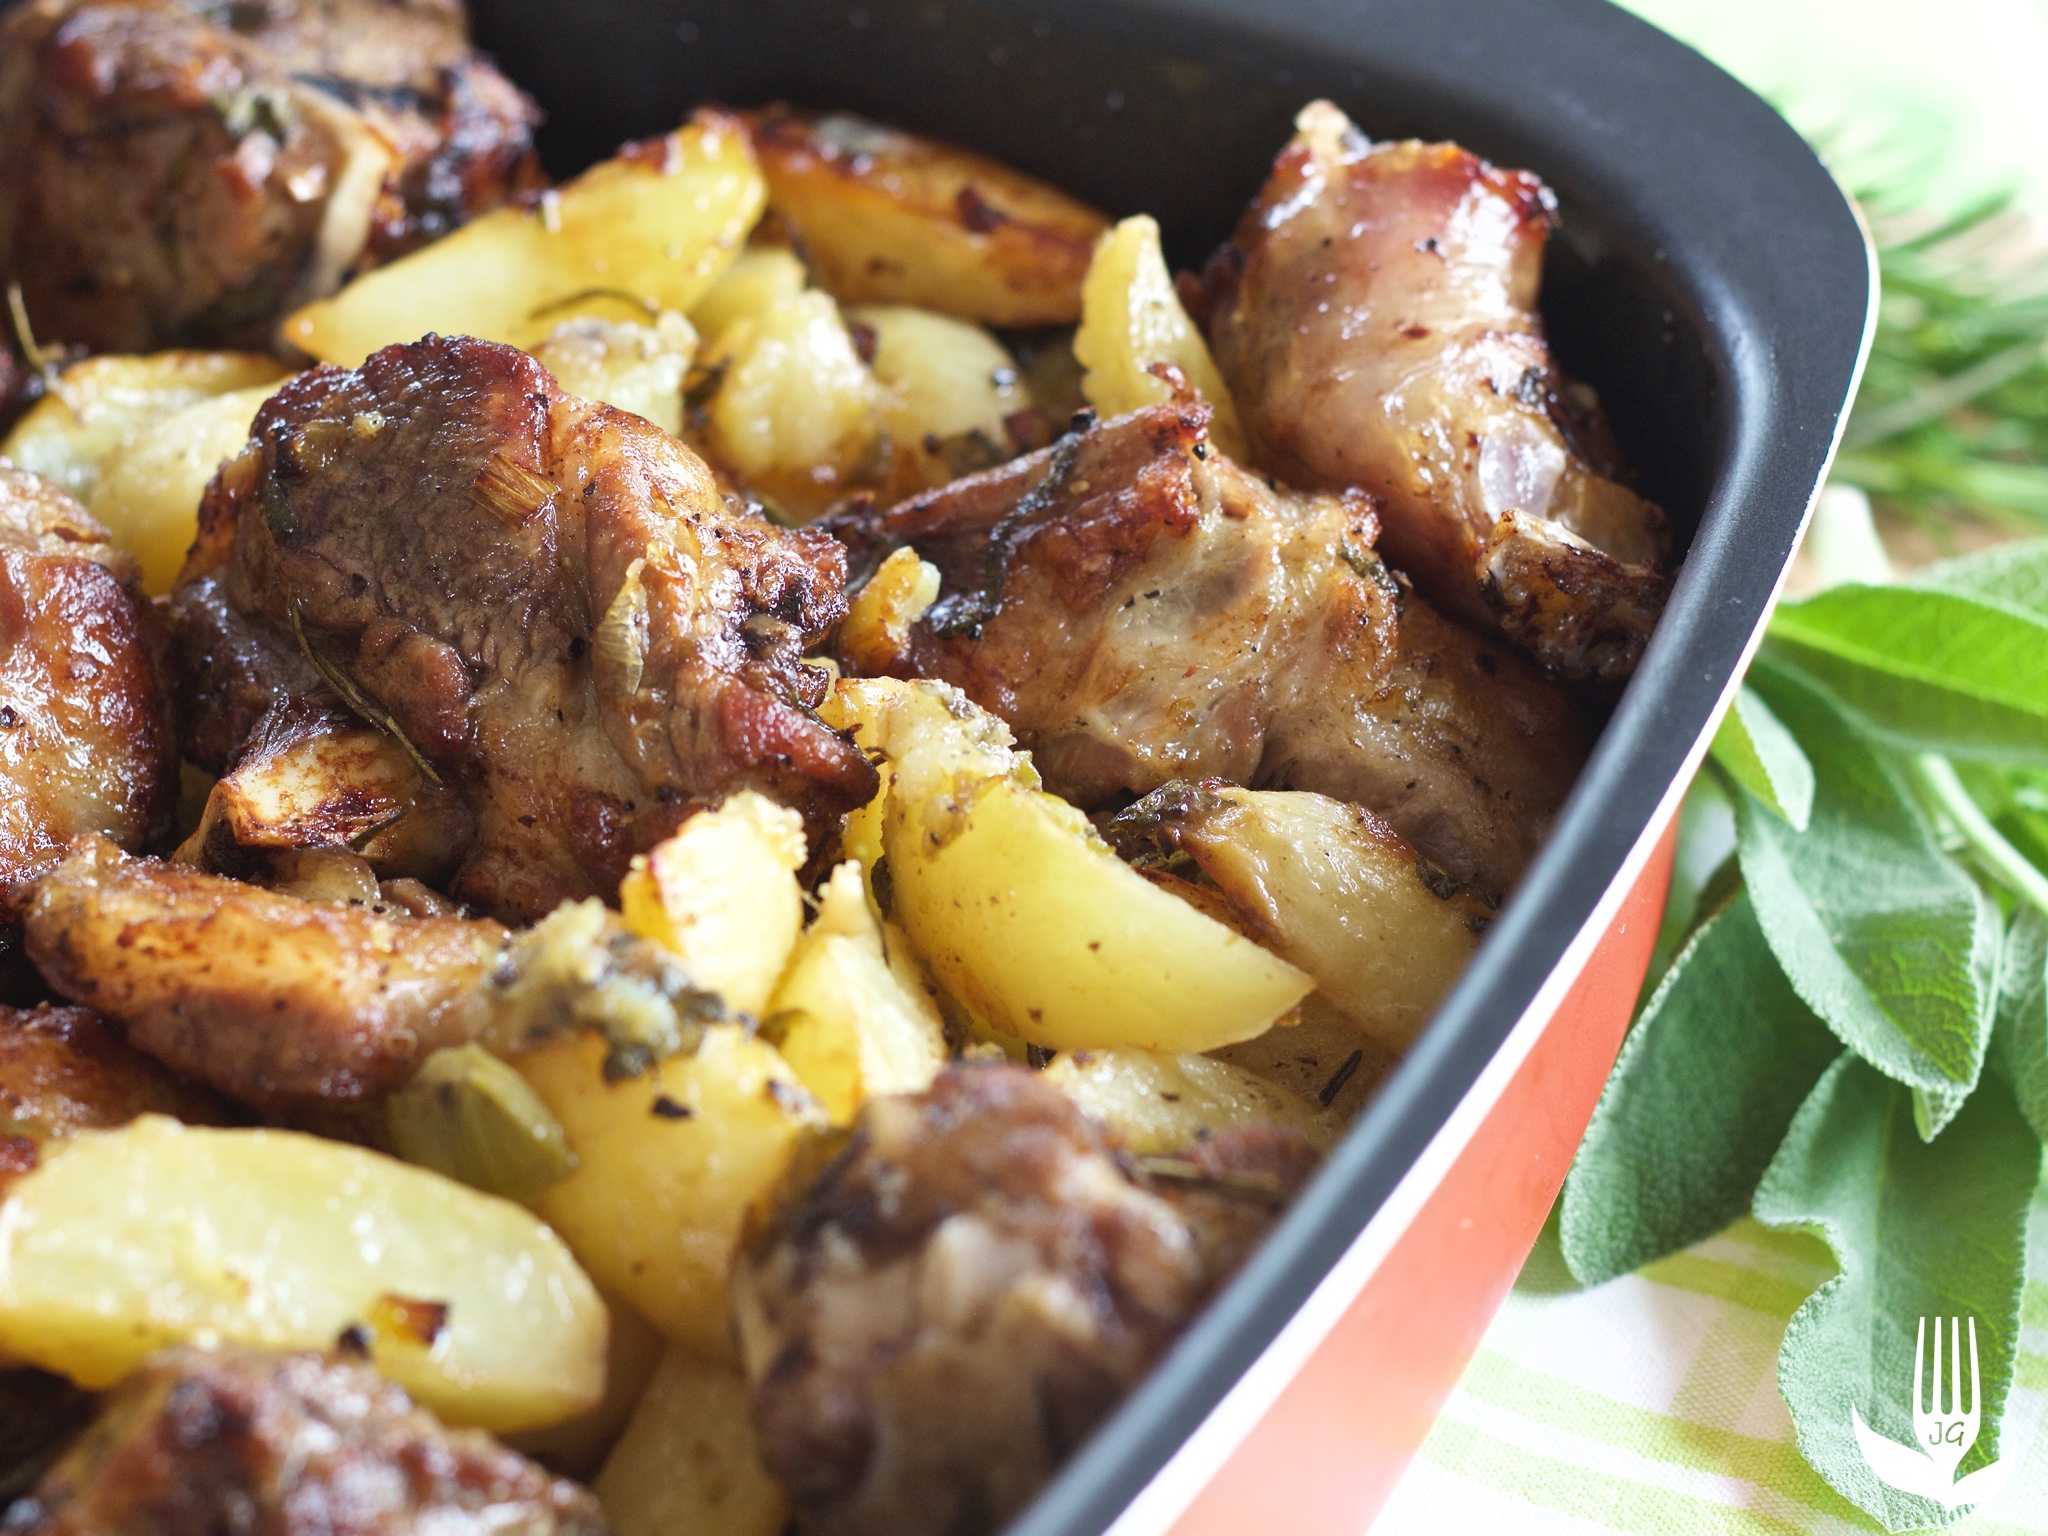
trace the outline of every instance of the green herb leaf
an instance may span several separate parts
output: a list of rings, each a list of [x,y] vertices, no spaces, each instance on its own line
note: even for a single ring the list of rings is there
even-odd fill
[[[2002,921],[1994,903],[1956,862],[1941,851],[1893,762],[1843,716],[1820,688],[1785,668],[1759,663],[1750,678],[1802,746],[1816,775],[1813,809],[1807,832],[1797,832],[1745,791],[1737,791],[1738,854],[1762,932],[1794,990],[1845,1044],[1887,1075],[1923,1091],[1923,1134],[1936,1134],[1978,1078],[1992,1018]]]
[[[1987,1077],[1939,1140],[1926,1144],[1914,1132],[1909,1094],[1851,1055],[1842,1056],[1803,1104],[1756,1194],[1755,1214],[1769,1226],[1813,1229],[1830,1245],[1841,1268],[1792,1317],[1779,1358],[1779,1386],[1794,1420],[1800,1451],[1831,1485],[1895,1532],[1946,1522],[1941,1506],[1883,1485],[1865,1461],[1852,1428],[1852,1407],[1879,1434],[1905,1447],[1915,1442],[1910,1406],[1919,1318],[1975,1318],[1982,1403],[1980,1440],[1960,1469],[1966,1475],[1996,1456],[2001,1413],[2013,1378],[2025,1265],[2025,1222],[2041,1171],[2041,1150],[2002,1082]]]
[[[2048,618],[1957,591],[1915,587],[1843,585],[1779,609],[1769,629],[1772,649],[1814,676],[1888,739],[1914,749],[2048,763]]]
[[[1766,944],[1747,894],[1740,893],[1696,931],[1629,1034],[1564,1186],[1561,1233],[1564,1257],[1574,1276],[1584,1285],[1600,1284],[1717,1232],[1748,1209],[1756,1186],[1801,1103],[1840,1051],[1840,1044],[1791,989]]]
[[[1717,732],[1711,747],[1712,758],[1744,789],[1798,830],[1807,829],[1815,786],[1812,769],[1800,747],[1756,691],[1746,685],[1740,688]]]
[[[1914,585],[1995,604],[2043,621],[2048,621],[2048,540],[2036,540],[1999,546],[1932,566],[1915,578]]]
[[[2048,918],[2033,908],[2020,908],[2008,936],[2001,971],[2000,996],[1994,1048],[1999,1064],[2012,1086],[2020,1108],[2039,1139],[2048,1144]]]

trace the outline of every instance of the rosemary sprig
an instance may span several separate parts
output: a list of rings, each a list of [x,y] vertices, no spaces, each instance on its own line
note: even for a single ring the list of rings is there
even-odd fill
[[[1891,168],[1846,178],[1867,213],[1878,248],[1881,283],[1879,321],[1869,365],[1834,472],[1838,479],[1864,488],[1881,505],[1941,534],[1954,514],[1965,511],[2021,530],[2048,527],[2048,236],[2018,211],[2009,192],[1979,200],[1946,219],[1924,213],[1918,178]]]

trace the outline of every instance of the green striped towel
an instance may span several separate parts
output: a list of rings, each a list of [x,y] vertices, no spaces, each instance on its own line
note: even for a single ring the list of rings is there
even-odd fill
[[[1553,1222],[1428,1439],[1375,1526],[1372,1536],[1442,1536],[1451,1533],[1575,1536],[1618,1531],[1650,1536],[1786,1536],[1876,1531],[1882,1528],[1829,1488],[1799,1455],[1775,1379],[1776,1354],[1788,1318],[1833,1268],[1819,1242],[1744,1219],[1719,1236],[1593,1291],[1574,1289],[1557,1249]],[[1986,1507],[1948,1528],[1958,1536],[2048,1536],[2048,1194],[2033,1211],[2035,1268],[2026,1291],[2017,1379],[2004,1424],[2000,1454],[2017,1459],[2017,1471]]]

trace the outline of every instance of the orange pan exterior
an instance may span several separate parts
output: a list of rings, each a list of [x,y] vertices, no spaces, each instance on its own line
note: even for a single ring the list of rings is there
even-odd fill
[[[1356,1536],[1368,1528],[1424,1439],[1526,1259],[1552,1207],[1619,1049],[1648,966],[1672,876],[1676,819],[1670,820],[1580,972],[1491,1110],[1321,1344],[1175,1523],[1172,1536],[1242,1536],[1279,1531],[1291,1536]]]

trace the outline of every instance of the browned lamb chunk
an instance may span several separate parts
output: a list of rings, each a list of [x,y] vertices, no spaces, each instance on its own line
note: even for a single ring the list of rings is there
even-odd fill
[[[478,1431],[446,1428],[365,1364],[318,1355],[179,1347],[159,1352],[110,1396],[98,1420],[0,1525],[9,1536],[499,1536],[603,1536],[609,1527],[590,1492],[545,1470]]]

